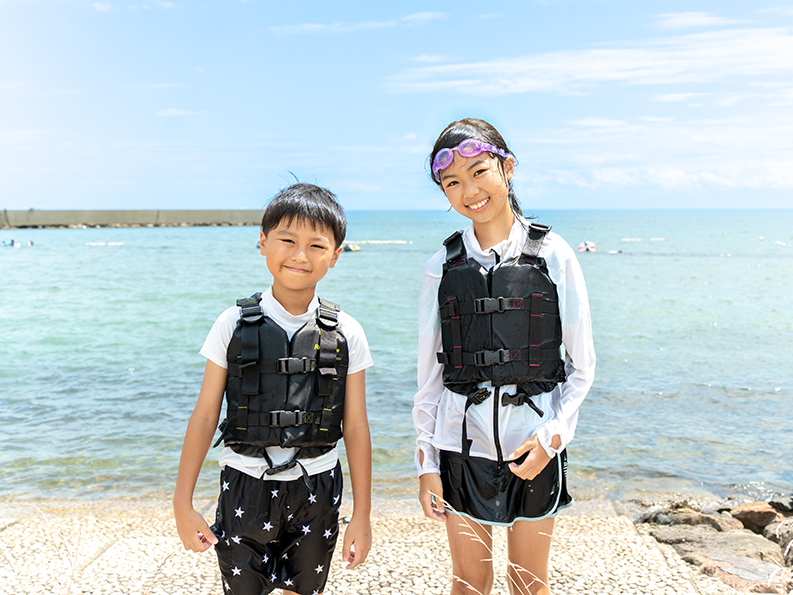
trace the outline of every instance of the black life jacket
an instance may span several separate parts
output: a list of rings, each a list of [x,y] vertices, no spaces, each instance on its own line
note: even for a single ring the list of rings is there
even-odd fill
[[[539,255],[540,247],[550,227],[531,222],[526,242],[519,256],[498,263],[488,271],[467,254],[460,231],[445,239],[446,257],[438,293],[443,351],[436,355],[443,367],[443,383],[449,390],[467,397],[466,410],[473,404],[480,404],[490,395],[489,389],[478,389],[478,383],[490,381],[493,387],[518,385],[517,395],[503,395],[501,404],[530,405],[541,417],[545,414],[531,401],[531,396],[548,392],[565,379],[564,363],[561,357],[562,334],[556,286],[550,278],[545,261]],[[463,425],[463,452],[467,455],[466,423]]]
[[[237,301],[241,315],[227,349],[228,375],[225,395],[227,407],[227,418],[220,426],[221,436],[216,443],[222,441],[239,454],[265,458],[270,466],[268,475],[295,466],[298,458],[312,458],[328,452],[342,436],[342,420],[348,363],[348,352],[346,339],[338,328],[339,306],[321,299],[317,314],[288,340],[287,333],[270,318],[263,315],[260,305],[261,293]],[[265,449],[270,446],[299,448],[292,460],[275,468]]]

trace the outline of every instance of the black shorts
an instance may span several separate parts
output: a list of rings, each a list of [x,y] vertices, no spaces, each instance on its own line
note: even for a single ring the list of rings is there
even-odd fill
[[[230,467],[224,467],[221,473],[221,489],[213,531],[220,541],[215,547],[223,580],[224,592],[229,595],[259,595],[269,593],[277,588],[287,589],[303,595],[316,595],[324,591],[338,534],[338,515],[342,494],[342,467],[338,463],[334,469],[312,476],[316,486],[311,493],[303,480],[275,481],[255,478]]]
[[[513,474],[505,462],[500,465],[495,461],[479,457],[463,458],[459,453],[440,451],[440,472],[443,488],[443,497],[454,512],[470,517],[485,524],[508,526],[519,520],[535,521],[556,515],[559,510],[571,504],[572,499],[567,491],[567,457],[566,450],[555,456],[534,480],[524,480]],[[525,455],[515,462],[521,463]]]

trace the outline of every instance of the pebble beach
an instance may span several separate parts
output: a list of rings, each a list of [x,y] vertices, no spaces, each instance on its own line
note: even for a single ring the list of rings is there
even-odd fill
[[[190,592],[195,595],[221,594],[223,590],[214,554],[210,551],[198,555],[184,551],[178,538],[169,503],[111,503],[53,504],[0,504],[0,592],[9,594],[98,595],[160,595]],[[732,595],[738,592],[715,578],[696,574],[696,568],[684,562],[670,546],[658,543],[643,528],[617,512],[610,500],[580,501],[561,513],[555,525],[551,554],[550,587],[555,595],[593,594],[656,595]],[[382,504],[372,520],[373,546],[366,564],[352,571],[344,570],[337,554],[325,592],[329,595],[366,593],[439,595],[448,593],[453,579],[443,524],[424,519],[419,509],[401,503],[392,508]],[[496,574],[493,595],[505,595],[506,529],[494,529],[494,555]],[[214,514],[214,504],[208,501],[195,504],[208,519]],[[344,515],[351,511],[343,509],[341,527],[344,531]]]

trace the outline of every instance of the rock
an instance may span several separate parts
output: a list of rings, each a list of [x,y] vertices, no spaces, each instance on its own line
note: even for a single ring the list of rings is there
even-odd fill
[[[709,558],[717,552],[726,552],[738,556],[743,556],[779,564],[783,563],[782,553],[778,545],[746,529],[737,530],[726,532],[720,532],[713,528],[705,525],[688,526],[683,524],[669,527],[658,527],[651,529],[649,533],[659,542],[671,545],[685,561],[700,566]]]
[[[786,512],[793,513],[793,494],[770,501],[769,505],[778,511],[782,512]]]
[[[680,513],[672,515],[671,521],[671,525],[707,525],[721,532],[744,529],[744,525],[739,520],[727,515],[710,515],[698,512],[688,512],[686,513]]]
[[[793,566],[793,520],[788,520],[780,523],[773,523],[766,526],[763,533],[766,538],[780,545],[784,558],[784,562],[786,566]]]
[[[720,509],[719,512],[728,512],[734,517],[741,521],[746,528],[758,534],[762,534],[765,526],[773,522],[779,522],[784,520],[784,516],[780,513],[767,502],[757,501]]]
[[[716,553],[699,568],[698,573],[715,577],[737,590],[752,593],[769,593],[782,594],[787,593],[788,586],[784,583],[780,567],[773,564],[746,557],[741,557],[722,552]]]

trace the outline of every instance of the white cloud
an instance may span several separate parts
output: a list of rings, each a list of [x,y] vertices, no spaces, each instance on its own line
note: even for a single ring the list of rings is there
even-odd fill
[[[330,24],[316,23],[305,23],[297,25],[291,25],[270,27],[269,30],[283,35],[306,34],[335,34],[377,29],[396,27],[402,24],[406,26],[420,26],[434,20],[443,19],[448,17],[446,13],[424,12],[407,15],[399,19],[394,19],[383,21],[365,21],[354,23],[334,23]]]
[[[708,13],[700,12],[683,12],[679,13],[670,13],[655,15],[658,20],[656,26],[662,29],[677,29],[693,27],[709,26],[744,23],[749,22],[744,20],[736,20],[715,16]]]
[[[425,12],[416,13],[403,17],[401,20],[415,26],[422,25],[434,20],[439,20],[448,18],[447,13]]]
[[[566,93],[580,91],[605,83],[614,83],[644,85],[711,82],[741,76],[793,73],[793,36],[787,27],[761,29],[742,29],[674,37],[636,43],[632,46],[551,52],[477,62],[436,65],[414,68],[387,80],[386,87],[393,91],[405,93],[416,92],[451,91],[482,95],[497,95],[534,92],[549,92]]]
[[[157,112],[157,116],[166,117],[173,117],[196,116],[202,116],[209,115],[208,112],[198,111],[190,111],[179,109],[170,108],[163,110]]]
[[[625,121],[616,120],[612,120],[604,118],[593,117],[583,118],[583,119],[568,121],[567,124],[577,126],[588,127],[607,128],[620,127],[626,125]]]
[[[546,187],[550,184],[591,188],[657,187],[662,189],[686,191],[713,188],[793,188],[793,115],[770,118],[763,116],[693,120],[683,123],[672,124],[669,118],[644,117],[632,122],[602,120],[601,125],[581,125],[581,121],[568,122],[566,127],[554,128],[521,135],[532,140],[518,143],[513,147],[520,160],[530,165],[519,174],[530,180],[531,187]],[[601,119],[589,118],[584,121],[596,124]]]
[[[113,6],[109,3],[93,3],[92,6],[94,9],[100,12],[108,12],[112,10]]]
[[[686,101],[694,97],[698,97],[709,94],[705,93],[700,93],[691,92],[687,93],[671,93],[653,96],[653,100],[660,102],[679,102]]]

